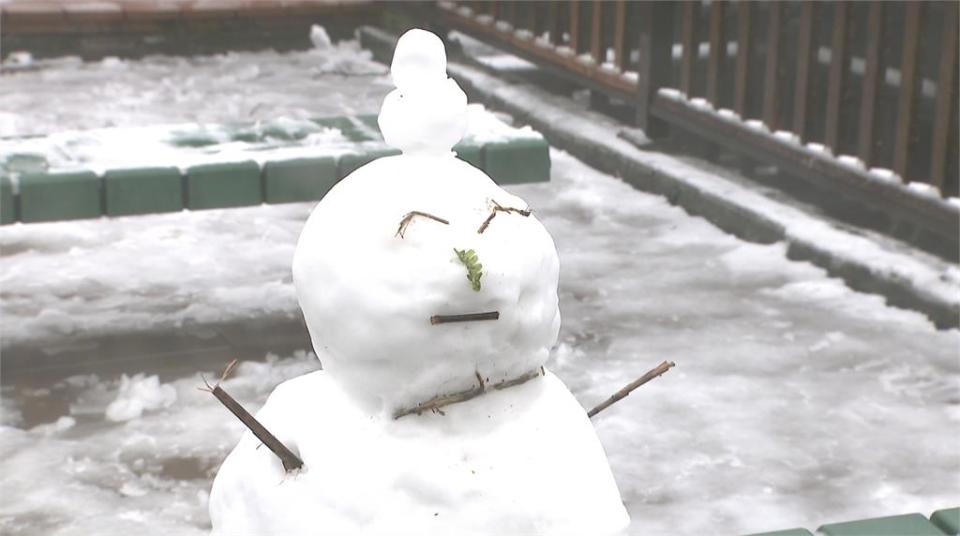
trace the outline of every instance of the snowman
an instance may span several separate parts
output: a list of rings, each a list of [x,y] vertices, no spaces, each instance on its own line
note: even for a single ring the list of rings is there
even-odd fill
[[[279,384],[257,415],[258,420],[304,461],[301,469],[287,473],[279,460],[248,431],[219,469],[209,499],[214,535],[265,534],[609,535],[622,533],[629,521],[603,450],[584,411],[562,382],[543,367],[559,331],[558,285],[559,259],[550,235],[521,199],[499,188],[485,173],[458,159],[451,150],[467,129],[467,101],[457,83],[447,77],[444,44],[432,33],[414,29],[399,38],[391,68],[395,89],[385,98],[378,121],[386,142],[403,154],[381,158],[358,169],[334,187],[314,209],[300,236],[293,262],[294,284],[322,370]]]

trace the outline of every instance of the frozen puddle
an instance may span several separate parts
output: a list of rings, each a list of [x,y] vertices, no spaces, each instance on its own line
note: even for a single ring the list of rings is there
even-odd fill
[[[510,187],[527,200],[554,237],[561,256],[561,341],[549,364],[587,408],[666,358],[679,366],[593,419],[638,534],[744,533],[915,511],[928,512],[957,503],[960,456],[954,447],[960,414],[960,332],[938,332],[922,314],[887,307],[879,297],[856,293],[812,265],[786,260],[782,244],[760,245],[745,242],[555,150],[551,183]],[[198,391],[200,376],[128,378],[123,403],[142,407],[128,420],[109,420],[105,413],[121,392],[121,378],[96,376],[96,372],[43,386],[4,386],[0,454],[0,532],[7,534],[197,534],[209,531],[206,502],[212,475],[243,429],[209,394]],[[311,206],[305,204],[0,228],[0,266],[5,338],[23,330],[37,334],[68,334],[130,316],[145,324],[297,313],[289,272],[294,243]],[[242,365],[225,388],[254,411],[278,382],[317,368],[314,358],[304,354]]]

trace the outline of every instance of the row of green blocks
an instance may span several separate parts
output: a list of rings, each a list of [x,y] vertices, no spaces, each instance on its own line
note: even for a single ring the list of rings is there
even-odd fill
[[[319,200],[342,178],[361,166],[379,157],[400,154],[394,150],[381,148],[359,153],[344,154],[338,158],[332,156],[271,161],[262,167],[251,161],[199,165],[188,168],[184,175],[177,167],[164,167],[111,170],[100,176],[90,171],[26,174],[19,178],[19,192],[15,194],[12,179],[0,176],[0,223],[7,224],[18,220],[24,223],[179,211],[185,208],[193,210],[247,206],[263,203],[281,203]],[[550,163],[548,146],[542,138],[523,138],[482,145],[458,145],[455,150],[460,158],[485,171],[499,184],[549,181]]]
[[[951,508],[936,511],[928,518],[918,513],[868,519],[823,525],[816,532],[825,536],[931,536],[960,535],[960,508]],[[806,529],[799,528],[752,535],[750,536],[814,536]]]

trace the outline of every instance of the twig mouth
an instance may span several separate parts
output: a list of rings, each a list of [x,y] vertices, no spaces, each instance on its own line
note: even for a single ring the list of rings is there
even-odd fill
[[[474,321],[495,320],[499,319],[499,311],[490,311],[492,312],[469,313],[465,314],[443,315],[434,315],[430,317],[430,323],[434,325],[449,323]]]

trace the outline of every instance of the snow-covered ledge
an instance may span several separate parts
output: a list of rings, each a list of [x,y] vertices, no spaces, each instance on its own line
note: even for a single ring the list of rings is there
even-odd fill
[[[602,114],[578,110],[566,99],[529,85],[515,84],[490,74],[478,67],[450,61],[447,72],[456,78],[471,99],[505,111],[544,134],[552,146],[565,150],[603,171],[617,175],[638,188],[669,196],[687,211],[703,216],[722,229],[748,240],[767,243],[785,241],[791,257],[808,260],[844,279],[852,289],[883,295],[889,304],[923,312],[940,328],[956,327],[960,316],[960,280],[956,266],[924,254],[898,251],[888,243],[884,244],[842,229],[790,205],[767,197],[724,176],[721,170],[670,155],[641,149],[618,135],[625,130],[624,125]],[[375,50],[394,37],[376,29],[364,28],[359,31],[364,46]]]

